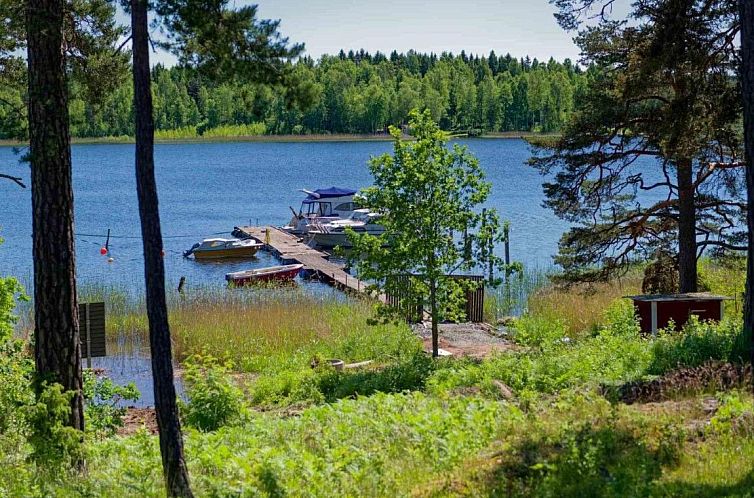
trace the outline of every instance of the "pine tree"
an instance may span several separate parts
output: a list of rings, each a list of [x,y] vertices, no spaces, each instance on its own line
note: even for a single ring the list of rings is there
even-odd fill
[[[562,237],[558,261],[574,279],[604,278],[627,267],[637,256],[651,256],[656,250],[674,248],[678,258],[681,292],[693,292],[697,288],[696,259],[704,249],[739,250],[745,247],[738,224],[743,216],[740,146],[736,129],[741,104],[735,83],[729,76],[735,69],[735,50],[722,26],[735,25],[735,16],[728,3],[685,0],[657,0],[637,4],[632,15],[637,24],[628,25],[608,20],[582,31],[577,39],[587,59],[596,66],[578,111],[558,142],[545,148],[531,161],[545,174],[555,173],[554,180],[544,185],[548,205],[562,218],[578,224]],[[657,169],[650,173],[638,158],[652,158]],[[637,195],[640,191],[660,200],[649,202]]]

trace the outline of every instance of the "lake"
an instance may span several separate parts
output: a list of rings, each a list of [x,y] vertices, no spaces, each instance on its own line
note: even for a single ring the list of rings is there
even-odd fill
[[[360,188],[370,185],[369,158],[392,150],[392,142],[359,142],[265,143],[260,142],[157,144],[155,154],[167,276],[170,286],[175,286],[181,276],[186,276],[188,285],[223,284],[225,272],[277,263],[270,256],[261,252],[257,260],[227,263],[205,263],[183,258],[182,253],[194,243],[213,235],[228,234],[234,226],[248,224],[286,224],[291,216],[289,206],[298,210],[304,195],[297,190],[336,186]],[[122,285],[136,291],[143,287],[142,255],[133,163],[134,146],[130,144],[97,145],[73,145],[77,273],[80,284]],[[526,141],[514,139],[459,139],[479,160],[493,186],[488,206],[496,208],[511,224],[511,257],[529,266],[550,267],[560,234],[569,226],[542,207],[542,177],[525,163],[530,154]],[[6,240],[0,247],[0,275],[15,275],[27,284],[32,281],[31,192],[8,181],[0,181],[0,236]],[[0,147],[0,171],[22,177],[29,184],[29,166],[20,164],[11,147]],[[109,228],[112,235],[110,246],[113,263],[99,253]]]

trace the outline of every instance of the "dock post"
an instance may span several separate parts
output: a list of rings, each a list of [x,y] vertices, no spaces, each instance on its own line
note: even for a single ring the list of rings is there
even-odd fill
[[[89,306],[88,302],[85,306],[85,329],[87,364],[87,368],[91,370],[92,366],[91,353],[91,344],[90,321],[90,317]]]

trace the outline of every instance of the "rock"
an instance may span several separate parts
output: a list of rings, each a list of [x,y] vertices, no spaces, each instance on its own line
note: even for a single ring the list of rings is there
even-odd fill
[[[513,392],[506,384],[499,380],[495,379],[491,383],[499,392],[502,398],[508,400],[512,399],[514,396]]]
[[[702,402],[702,407],[707,415],[712,415],[717,411],[719,404],[718,400],[714,398],[705,398]]]
[[[325,361],[336,370],[343,370],[345,365],[343,360],[337,359],[329,359]]]
[[[512,316],[504,316],[506,317],[502,317],[496,321],[496,325],[508,327],[514,326],[517,320],[517,318]]]
[[[345,364],[344,367],[346,369],[354,369],[363,367],[368,365],[372,363],[374,361],[372,360],[365,360],[367,361],[363,361],[355,363]]]

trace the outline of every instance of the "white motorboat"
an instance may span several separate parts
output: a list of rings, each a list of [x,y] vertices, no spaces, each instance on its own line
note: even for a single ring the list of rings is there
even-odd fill
[[[293,214],[291,221],[281,229],[294,234],[306,234],[313,224],[323,224],[348,218],[353,212],[356,207],[354,199],[357,191],[349,188],[332,187],[324,189],[311,190],[301,189],[308,196],[303,200],[298,213],[291,207]]]
[[[347,219],[334,221],[327,223],[314,223],[309,229],[307,233],[311,244],[325,248],[330,248],[338,246],[343,247],[351,247],[351,243],[347,235],[347,229],[351,229],[356,233],[364,233],[375,236],[383,235],[385,228],[379,224],[380,214],[372,212],[368,209],[356,209]]]

